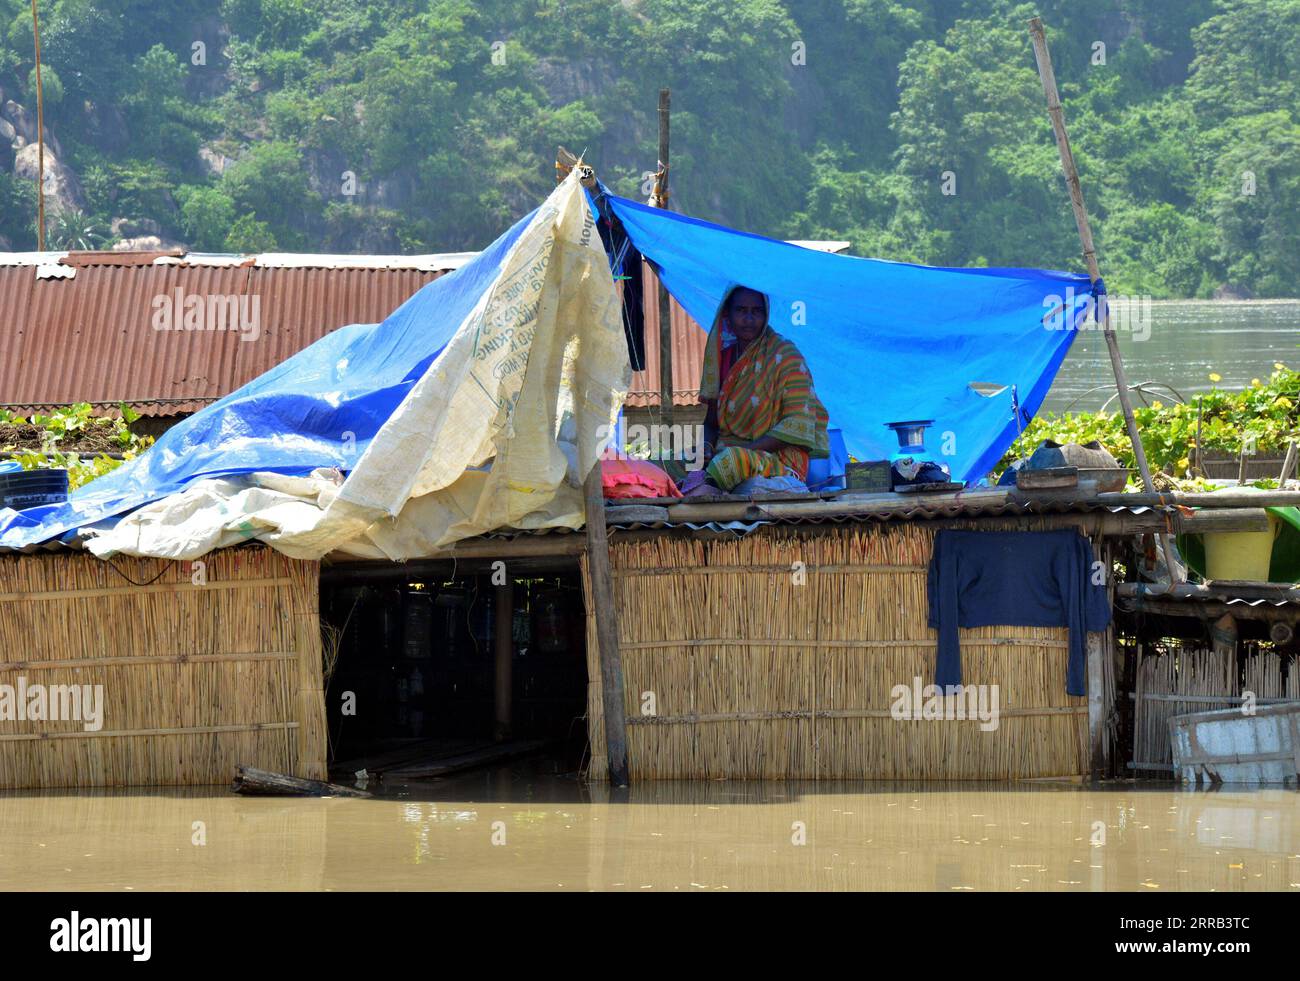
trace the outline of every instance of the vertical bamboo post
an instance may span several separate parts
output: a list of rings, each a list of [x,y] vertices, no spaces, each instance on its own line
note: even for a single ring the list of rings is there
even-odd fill
[[[658,286],[661,422],[671,428],[674,412],[673,344],[670,297],[662,279],[657,276]],[[668,183],[670,131],[670,89],[660,89],[658,107],[658,174],[654,193],[656,207],[668,209]]]
[[[1202,440],[1202,428],[1203,406],[1202,396],[1198,396],[1197,401],[1197,421],[1195,462],[1196,474],[1203,478],[1205,475],[1203,467]]]
[[[601,463],[598,457],[584,480],[584,497],[587,555],[588,602],[594,612],[597,653],[601,669],[602,691],[601,705],[605,731],[609,780],[617,786],[628,786],[628,774],[623,674],[618,639],[617,617],[605,521]],[[556,163],[557,180],[562,179],[566,167],[577,163],[562,147]],[[591,172],[591,185],[583,184],[590,188],[595,186],[595,174]],[[666,89],[660,99],[666,108]]]
[[[1295,467],[1297,460],[1297,441],[1291,440],[1288,444],[1279,478],[1279,490],[1286,490],[1286,483]]]
[[[623,672],[618,641],[617,619],[606,531],[600,461],[596,460],[584,483],[588,564],[592,604],[595,611],[598,645],[602,679],[602,700],[610,782],[618,786],[626,786],[628,782]]]
[[[32,0],[32,11],[35,51],[35,65],[37,97],[38,147],[38,175],[37,180],[38,202],[38,251],[45,251],[45,216],[43,183],[45,174],[44,161],[43,100],[43,86],[42,82],[39,25],[36,0]]]
[[[1035,16],[1028,23],[1038,70],[1068,187],[1089,278],[1094,286],[1101,278],[1089,222],[1077,171],[1064,122],[1062,109],[1041,19]],[[1156,492],[1134,415],[1129,389],[1116,335],[1111,325],[1105,293],[1098,295],[1095,315],[1104,336],[1116,382],[1118,397],[1138,467],[1146,492]],[[1172,582],[1177,583],[1184,579],[1176,565],[1168,538],[1158,535]]]
[[[494,739],[499,742],[509,740],[512,728],[512,683],[514,590],[513,581],[507,573],[506,582],[495,587],[494,612],[495,689],[494,694]]]
[[[324,696],[322,643],[319,610],[319,563],[284,559],[278,556],[272,568],[288,570],[293,585],[279,588],[280,597],[287,597],[287,607],[293,617],[292,627],[296,654],[297,700],[297,724],[294,775],[309,779],[328,779],[328,734]]]
[[[1090,778],[1096,782],[1108,774],[1109,750],[1107,740],[1107,724],[1115,696],[1113,683],[1108,684],[1108,675],[1113,672],[1113,641],[1114,629],[1113,624],[1104,631],[1086,633],[1086,659],[1089,765]],[[1113,604],[1114,589],[1113,558],[1102,536],[1098,535],[1092,542],[1095,556],[1104,563],[1108,601]],[[1107,659],[1112,659],[1112,663],[1108,666]]]
[[[1089,766],[1090,777],[1094,782],[1103,776],[1105,763],[1104,750],[1104,727],[1105,719],[1103,667],[1103,658],[1105,654],[1105,632],[1088,632],[1086,636],[1086,651]]]

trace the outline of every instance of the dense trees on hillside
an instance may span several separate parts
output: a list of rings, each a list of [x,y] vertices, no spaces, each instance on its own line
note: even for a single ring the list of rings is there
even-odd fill
[[[1024,22],[1036,11],[1044,17],[1110,288],[1164,295],[1297,295],[1300,252],[1300,0],[1041,0],[468,0],[41,0],[46,122],[76,183],[64,203],[85,213],[57,228],[104,239],[143,228],[200,250],[437,251],[479,247],[536,204],[551,184],[554,145],[585,151],[616,190],[636,197],[655,162],[655,100],[662,84],[673,90],[674,208],[773,236],[852,239],[855,253],[942,264],[1028,265],[1079,268],[1077,243]],[[0,0],[0,121],[35,111],[29,0]],[[0,142],[0,236],[12,249],[34,247],[34,193],[18,175],[21,126]]]

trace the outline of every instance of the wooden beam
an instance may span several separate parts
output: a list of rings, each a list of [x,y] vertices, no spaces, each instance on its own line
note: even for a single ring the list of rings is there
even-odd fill
[[[1101,278],[1080,181],[1067,134],[1057,87],[1041,19],[1035,16],[1028,23],[1038,70],[1067,184],[1089,278],[1095,288]],[[1146,491],[1154,491],[1155,487],[1135,419],[1129,389],[1116,335],[1110,323],[1106,295],[1102,293],[1096,296],[1095,319],[1102,329],[1116,382],[1118,396],[1139,471]],[[1185,574],[1178,566],[1174,551],[1167,537],[1159,536],[1172,582],[1185,581]]]
[[[287,796],[337,796],[367,798],[373,796],[366,791],[313,779],[305,779],[239,764],[231,788],[233,792],[244,795]]]
[[[1188,514],[1179,513],[1175,522],[1178,532],[1185,534],[1197,534],[1209,532],[1259,532],[1272,530],[1268,513],[1263,507],[1259,508],[1227,508],[1201,509]]]
[[[1300,598],[1300,586],[1289,584],[1255,583],[1154,585],[1130,582],[1117,584],[1116,592],[1119,597],[1140,599],[1163,598],[1203,600],[1230,599],[1235,598],[1272,600],[1292,602]]]
[[[592,607],[595,611],[599,660],[601,665],[603,710],[610,782],[618,786],[628,786],[628,771],[623,672],[619,647],[617,618],[604,515],[604,503],[600,463],[598,459],[585,479],[586,534]]]
[[[914,511],[918,508],[957,504],[974,509],[979,507],[992,508],[1002,507],[1009,502],[1009,492],[989,490],[957,494],[935,494],[923,498],[890,494],[861,499],[844,498],[832,500],[784,501],[756,501],[740,500],[732,502],[698,503],[691,499],[667,507],[668,520],[672,522],[691,522],[801,518],[830,518],[866,514],[889,514]]]
[[[1109,505],[1159,507],[1181,506],[1215,508],[1246,508],[1300,506],[1300,491],[1262,490],[1226,490],[1217,492],[1195,493],[1159,493],[1155,492],[1139,493],[1099,493],[1093,501],[1098,504]]]
[[[492,561],[528,558],[576,558],[586,550],[586,538],[582,534],[555,531],[543,535],[521,534],[508,538],[491,538],[481,537],[464,540],[427,558],[401,562],[343,557],[334,560],[327,556],[322,563],[322,575],[336,574],[350,570],[390,569],[399,577],[413,570],[465,560],[480,559]]]
[[[0,734],[0,742],[13,742],[58,739],[89,739],[131,737],[153,737],[177,735],[207,735],[217,733],[240,733],[298,729],[301,723],[293,722],[258,723],[117,730],[75,730],[55,732],[45,731],[32,733]]]
[[[794,709],[796,710],[756,711],[699,714],[682,716],[637,716],[627,720],[630,726],[675,726],[748,721],[834,719],[895,719],[893,712],[887,709]],[[1002,708],[998,717],[1026,717],[1072,715],[1081,715],[1087,711],[1086,706],[1070,706],[1056,707]],[[978,716],[972,714],[963,719],[949,719],[979,724]],[[945,701],[956,696],[944,696]]]
[[[681,648],[724,647],[759,649],[773,649],[782,648],[828,650],[846,649],[850,650],[875,649],[895,650],[901,646],[912,648],[934,648],[938,646],[938,640],[820,639],[790,639],[776,638],[742,639],[731,637],[675,638],[651,641],[630,642],[622,645],[625,650],[639,650]],[[1018,646],[1041,648],[1067,649],[1069,641],[1013,636],[991,638],[963,638],[961,642],[965,647],[995,647]]]
[[[69,668],[95,668],[113,665],[146,665],[157,666],[196,663],[272,661],[294,660],[299,657],[299,651],[280,651],[275,652],[221,653],[216,654],[140,655],[43,660],[0,661],[0,672],[15,671],[33,671]]]
[[[1074,528],[1085,534],[1111,537],[1165,531],[1168,527],[1165,512],[1151,510],[1141,513],[1094,511],[1086,512],[1041,514],[1032,512],[990,513],[975,512],[956,517],[901,519],[922,521],[927,528],[977,528],[988,525],[999,530],[1006,525],[1044,529]],[[706,528],[694,529],[681,525],[657,529],[611,529],[620,542],[652,541],[667,536],[708,540],[718,538],[734,539],[734,531],[716,531]],[[801,536],[834,533],[845,527],[841,522],[828,520],[819,522],[805,521],[798,526]],[[742,514],[733,517],[719,516],[699,516],[689,520],[700,522],[736,520],[760,520],[765,516]],[[864,521],[888,520],[864,511],[842,517]]]
[[[1277,606],[1266,603],[1255,606],[1239,603],[1229,604],[1221,600],[1208,600],[1189,602],[1183,600],[1157,597],[1153,598],[1120,597],[1117,601],[1118,608],[1127,612],[1158,616],[1198,619],[1207,623],[1229,613],[1237,620],[1287,625],[1300,623],[1300,606],[1293,604]]]
[[[1023,494],[1014,488],[989,488],[916,496],[900,495],[890,492],[875,494],[838,494],[820,499],[840,505],[858,505],[862,511],[871,511],[877,504],[890,508],[905,508],[958,501],[966,504],[995,502],[1073,504],[1088,504],[1129,507],[1166,507],[1180,506],[1213,509],[1300,506],[1300,490],[1224,490],[1216,492],[1103,492],[1074,495],[1065,492]],[[817,500],[795,499],[790,495],[769,498],[713,495],[685,500],[678,498],[635,499],[635,506],[694,508],[704,505],[751,506],[771,507],[783,503],[798,503],[804,511],[817,506]]]
[[[511,573],[521,578],[537,575],[576,573],[579,567],[577,556],[556,555],[552,556],[498,557],[415,560],[404,563],[384,561],[351,562],[322,568],[321,581],[323,585],[350,584],[370,582],[413,582],[432,579],[441,581],[469,575],[490,574],[493,570],[493,562],[501,560],[508,561]]]
[[[136,585],[125,581],[118,586],[36,592],[0,593],[0,603],[39,601],[62,601],[127,595],[197,593],[215,590],[232,590],[263,587],[293,586],[297,583],[291,576],[253,579],[210,580],[204,585],[197,585],[190,581],[155,583]]]

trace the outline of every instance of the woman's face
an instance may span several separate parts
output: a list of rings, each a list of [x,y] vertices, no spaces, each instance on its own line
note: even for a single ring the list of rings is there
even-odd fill
[[[730,298],[728,309],[728,319],[731,330],[742,343],[748,344],[759,336],[766,325],[766,305],[762,294],[753,290],[741,288],[734,291]]]

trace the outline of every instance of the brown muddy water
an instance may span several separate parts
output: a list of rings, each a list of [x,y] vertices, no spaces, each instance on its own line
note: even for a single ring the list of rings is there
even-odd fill
[[[963,784],[664,782],[617,792],[517,766],[386,791],[390,796],[374,799],[244,799],[222,790],[138,790],[101,793],[0,794],[0,890],[519,890],[732,891],[749,890],[1300,891],[1300,793],[1283,789],[1199,791],[1127,784],[1099,790],[1069,783]]]

